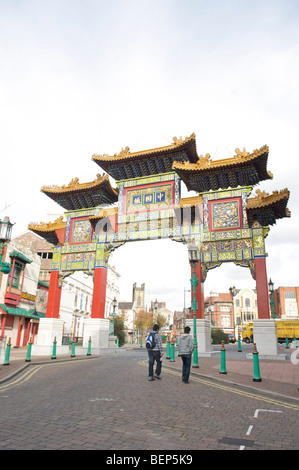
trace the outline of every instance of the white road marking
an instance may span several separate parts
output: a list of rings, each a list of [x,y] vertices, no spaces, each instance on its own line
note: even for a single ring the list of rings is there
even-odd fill
[[[279,410],[275,410],[261,409],[256,409],[253,417],[256,418],[258,417],[258,413],[261,412],[270,412],[277,413],[281,413],[283,412]]]

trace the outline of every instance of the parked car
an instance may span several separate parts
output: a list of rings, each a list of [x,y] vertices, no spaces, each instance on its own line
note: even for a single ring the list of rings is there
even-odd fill
[[[235,337],[232,333],[228,333],[227,335],[230,343],[234,343],[236,342],[236,338]]]

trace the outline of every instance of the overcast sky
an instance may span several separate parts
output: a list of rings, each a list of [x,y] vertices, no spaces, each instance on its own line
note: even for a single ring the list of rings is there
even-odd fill
[[[0,217],[8,215],[14,224],[13,236],[26,232],[29,223],[53,220],[64,210],[39,191],[42,185],[67,184],[76,176],[81,183],[92,181],[101,170],[91,159],[94,153],[113,155],[128,145],[131,152],[169,145],[174,136],[185,138],[195,131],[198,154],[210,153],[213,160],[231,157],[237,147],[250,152],[266,144],[270,147],[268,168],[274,175],[273,180],[261,183],[255,188],[270,192],[287,188],[292,192],[288,206],[292,214],[291,218],[279,220],[271,229],[266,241],[268,275],[277,286],[298,286],[299,245],[298,123],[299,87],[299,0],[150,0],[0,0],[0,149],[2,168],[0,191]],[[130,301],[133,283],[146,284],[146,301],[158,299],[174,310],[183,308],[185,289],[189,289],[190,274],[186,246],[166,240],[130,243],[116,250],[111,260],[121,275],[121,299]],[[247,269],[224,263],[221,267],[209,272],[205,286],[206,295],[213,289],[226,293],[229,287],[256,287]],[[190,293],[186,293],[186,307],[189,302]]]

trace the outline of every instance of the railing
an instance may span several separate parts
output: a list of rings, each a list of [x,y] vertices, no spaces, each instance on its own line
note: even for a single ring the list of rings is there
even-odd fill
[[[83,337],[76,336],[74,337],[73,335],[69,334],[65,334],[62,338],[62,345],[71,345],[74,341],[78,346],[82,346],[83,342]]]

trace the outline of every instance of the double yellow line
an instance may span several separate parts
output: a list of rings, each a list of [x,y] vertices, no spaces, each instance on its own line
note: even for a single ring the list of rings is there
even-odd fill
[[[28,380],[43,367],[46,365],[44,364],[42,365],[36,366],[35,365],[33,369],[29,370],[23,374],[15,380],[11,382],[11,381],[7,383],[0,386],[0,393],[5,391],[10,388],[20,385]]]
[[[190,375],[189,380],[206,385],[207,386],[215,388],[232,393],[245,397],[257,400],[261,400],[265,402],[286,408],[295,410],[299,412],[299,405],[294,404],[292,403],[288,403],[281,401],[268,397],[263,396],[244,391],[244,390],[240,391],[233,387],[224,385],[204,379]],[[181,377],[181,372],[175,371],[164,366],[163,371],[170,374]],[[149,362],[145,361],[140,361],[139,364],[143,366],[147,366]]]
[[[62,361],[60,362],[46,363],[34,366],[30,366],[29,370],[21,375],[16,380],[7,382],[6,384],[0,385],[0,393],[5,391],[13,387],[18,386],[27,381],[42,368],[44,367],[51,366],[64,365],[69,364],[75,362],[73,361]],[[80,363],[82,361],[88,360],[90,359],[80,359]]]

